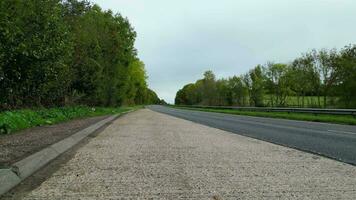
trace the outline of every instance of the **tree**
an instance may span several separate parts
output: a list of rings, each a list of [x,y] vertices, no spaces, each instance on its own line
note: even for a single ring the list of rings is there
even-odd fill
[[[266,78],[266,88],[268,91],[270,95],[271,99],[271,106],[285,106],[286,102],[286,99],[290,93],[289,82],[289,78],[287,75],[289,70],[287,65],[278,63],[277,64],[273,63],[268,63],[266,68],[263,70],[265,70]]]
[[[324,98],[323,104],[324,103],[323,107],[326,108],[327,106],[327,95],[331,96],[329,93],[331,88],[333,87],[336,82],[336,74],[335,70],[336,70],[335,66],[336,64],[335,62],[337,57],[337,53],[335,49],[329,51],[325,49],[323,49],[319,51],[313,50],[310,54],[309,52],[309,56],[313,58],[313,63],[315,68],[319,75],[319,77],[321,84],[322,94]],[[317,95],[319,98],[319,87],[317,91]],[[320,105],[320,98],[319,100],[319,107]]]
[[[136,33],[127,19],[109,10],[104,12],[99,6],[90,4],[87,0],[2,0],[0,4],[0,72],[0,109],[45,106],[50,107],[77,104],[108,106],[118,106],[124,104],[143,104],[149,102],[158,102],[157,94],[148,88],[143,63],[139,61],[134,45]]]
[[[292,97],[297,96],[297,106],[302,107],[308,106],[313,107],[322,107],[320,97],[324,97],[324,102],[323,107],[332,106],[355,108],[356,106],[356,69],[356,45],[348,45],[339,52],[334,49],[330,50],[323,49],[319,51],[314,50],[295,59],[290,64],[276,63],[268,63],[266,66],[258,65],[247,73],[239,76],[235,76],[227,78],[217,79],[212,71],[208,71],[204,73],[204,78],[197,81],[193,84],[186,85],[176,93],[176,104],[181,104],[192,105],[196,104],[209,105],[227,105],[250,106],[285,106],[296,105],[291,101],[287,101]],[[270,101],[264,99],[270,97]],[[327,97],[332,97],[328,101]],[[335,99],[340,99],[337,103]],[[310,102],[306,103],[305,99]]]
[[[227,106],[225,105],[230,105],[232,104],[232,100],[231,95],[229,90],[228,81],[225,79],[220,79],[216,81],[216,89],[217,95],[216,93],[217,98],[217,102],[216,105]]]
[[[216,80],[215,76],[213,72],[209,70],[204,73],[204,78],[202,79],[203,95],[202,104],[207,105],[213,105],[217,102],[216,87]]]
[[[231,105],[245,106],[249,104],[248,103],[247,99],[249,98],[248,95],[248,88],[245,84],[244,86],[243,77],[240,77],[234,76],[228,79],[228,86],[230,93],[229,93],[231,101]]]
[[[288,76],[291,82],[292,83],[290,88],[293,91],[297,94],[298,99],[298,103],[300,106],[299,101],[299,97],[301,96],[302,97],[302,101],[301,106],[304,107],[305,103],[304,99],[307,94],[311,95],[316,93],[314,92],[319,88],[320,82],[319,75],[317,71],[315,69],[313,65],[313,61],[311,57],[307,55],[305,55],[301,57],[294,60],[291,66],[291,68]]]
[[[72,0],[64,6],[68,9],[66,18],[71,27],[75,48],[74,57],[72,61],[74,79],[71,85],[70,95],[72,99],[74,94],[81,94],[80,102],[83,102],[96,105],[104,105],[111,106],[125,104],[127,99],[126,94],[127,81],[130,81],[128,73],[131,73],[129,69],[130,64],[136,62],[136,52],[134,45],[136,34],[128,21],[120,15],[115,15],[110,11],[102,11],[100,7],[96,5],[92,6],[84,2],[79,2]]]
[[[72,53],[72,45],[68,27],[64,22],[62,12],[62,7],[57,0],[30,0],[26,1],[16,0],[1,0],[0,5],[0,53],[1,57],[0,66],[2,76],[0,92],[1,94],[0,101],[2,107],[11,108],[25,106],[35,106],[56,104],[60,105],[64,105],[64,98],[70,83],[71,77],[69,63]]]
[[[175,105],[182,105],[186,104],[186,95],[184,90],[182,89],[181,89],[177,91],[175,99]]]
[[[161,102],[161,100],[159,99],[157,94],[152,90],[148,88],[147,87],[146,92],[145,100],[144,104],[160,104]]]
[[[350,45],[345,47],[345,48],[341,50],[340,55],[337,59],[336,63],[337,83],[337,89],[339,96],[340,94],[341,101],[344,105],[344,107],[351,108],[355,108],[356,106],[356,72],[356,45]]]
[[[180,90],[177,93],[175,101],[175,104],[180,105],[193,105],[198,104],[200,103],[200,99],[198,97],[198,92],[196,86],[197,85],[192,83],[186,85]]]
[[[147,77],[143,62],[139,60],[138,60],[131,62],[128,68],[127,77],[125,84],[127,84],[125,86],[126,92],[124,92],[124,96],[122,97],[123,101],[122,105],[128,105],[143,104],[145,101],[145,96],[139,91],[143,91],[147,88],[147,84],[146,81]]]
[[[254,68],[255,69],[250,70],[249,74],[251,81],[251,95],[250,97],[255,106],[262,106],[264,105],[263,101],[265,92],[264,90],[265,78],[262,71],[262,66],[259,65]]]

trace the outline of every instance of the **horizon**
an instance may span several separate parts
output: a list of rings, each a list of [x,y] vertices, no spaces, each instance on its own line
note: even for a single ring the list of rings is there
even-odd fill
[[[352,23],[356,20],[356,14],[352,11],[356,6],[356,2],[347,0],[339,1],[323,0],[311,1],[282,1],[278,0],[263,2],[256,0],[247,2],[226,0],[221,2],[191,1],[167,2],[160,0],[145,2],[122,0],[116,1],[92,0],[105,10],[110,9],[114,12],[119,13],[128,18],[137,33],[136,47],[138,51],[139,58],[145,63],[150,88],[157,92],[158,96],[169,103],[173,103],[177,91],[188,83],[193,83],[202,76],[206,70],[211,70],[220,78],[246,73],[255,66],[269,62],[286,63],[313,49],[334,48],[339,49],[354,42],[353,36],[356,30]]]

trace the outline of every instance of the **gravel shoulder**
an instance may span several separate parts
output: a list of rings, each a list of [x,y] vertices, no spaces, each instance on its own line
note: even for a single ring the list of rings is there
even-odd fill
[[[324,199],[356,199],[356,167],[333,160],[281,146],[246,137],[144,109],[126,115],[116,120],[102,132],[80,148],[52,174],[35,188],[22,195],[21,199],[149,199]],[[4,200],[15,199],[15,193],[4,196]]]
[[[51,125],[31,128],[23,130],[13,134],[0,136],[0,166],[5,167],[10,165],[32,154],[41,150],[46,147],[59,141],[87,127],[108,117],[109,116],[101,116],[97,117],[93,117],[89,118],[77,119],[55,125]]]

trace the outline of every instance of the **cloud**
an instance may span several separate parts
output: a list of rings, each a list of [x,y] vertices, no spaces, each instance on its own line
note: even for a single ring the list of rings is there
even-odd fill
[[[302,53],[313,48],[340,48],[355,41],[356,26],[354,24],[356,17],[354,10],[356,6],[356,0],[272,0],[268,1],[260,0],[223,0],[219,1],[191,0],[170,1],[162,0],[141,1],[137,0],[94,0],[103,8],[119,12],[124,16],[128,17],[138,34],[136,45],[140,59],[145,62],[149,77],[149,86],[156,91],[160,97],[172,103],[174,99],[176,91],[184,85],[200,78],[205,70],[211,69],[220,77],[244,73],[257,64],[262,64],[268,61],[287,62],[298,56]]]

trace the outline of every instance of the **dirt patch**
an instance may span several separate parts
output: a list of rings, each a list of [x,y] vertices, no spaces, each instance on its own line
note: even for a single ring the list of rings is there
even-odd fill
[[[91,125],[108,117],[109,116],[102,116],[98,117],[94,117],[82,119],[78,119],[54,125],[37,127],[32,128],[20,131],[14,134],[0,136],[0,167],[5,167],[10,165],[32,154],[73,134]]]

